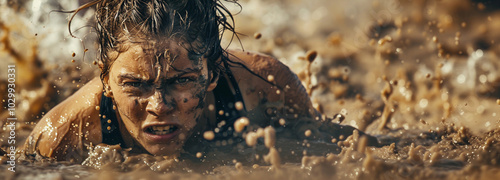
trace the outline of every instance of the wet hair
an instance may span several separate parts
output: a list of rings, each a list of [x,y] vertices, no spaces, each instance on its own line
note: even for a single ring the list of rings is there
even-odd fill
[[[225,61],[229,61],[226,50],[221,47],[221,39],[224,32],[229,31],[233,33],[233,36],[237,36],[234,30],[234,20],[232,15],[220,0],[178,0],[174,1],[160,0],[95,0],[84,5],[73,11],[73,17],[81,10],[95,5],[96,10],[95,14],[96,22],[95,28],[98,36],[100,58],[101,80],[107,75],[111,66],[114,61],[108,54],[114,51],[121,52],[120,44],[125,43],[123,36],[127,36],[129,32],[133,35],[143,35],[147,38],[164,37],[172,38],[189,44],[186,47],[190,55],[203,55],[207,60],[208,67],[216,77],[222,68],[221,64]],[[224,0],[238,4],[236,0]],[[68,26],[70,29],[71,19]],[[217,61],[220,57],[222,61]]]

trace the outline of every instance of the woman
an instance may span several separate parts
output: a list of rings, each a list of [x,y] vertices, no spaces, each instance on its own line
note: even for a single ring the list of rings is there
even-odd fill
[[[328,139],[345,133],[350,134],[355,128],[331,124],[325,129],[331,132],[320,132],[320,114],[313,108],[306,92],[297,77],[284,65],[275,59],[261,54],[238,51],[225,51],[220,44],[222,34],[226,29],[234,33],[234,29],[227,19],[232,19],[231,14],[216,0],[151,1],[131,0],[98,0],[83,6],[74,12],[96,4],[97,29],[101,55],[99,64],[101,76],[92,80],[70,97],[47,113],[36,126],[27,141],[25,146],[27,153],[36,153],[61,160],[70,160],[68,154],[86,155],[87,147],[101,143],[112,144],[119,144],[123,147],[131,148],[133,152],[165,156],[177,156],[185,150],[194,147],[200,142],[232,138],[242,135],[234,131],[233,123],[238,118],[247,117],[252,125],[264,127],[270,125],[280,128],[299,138],[306,138],[304,132],[310,129],[312,133],[307,138]],[[204,132],[214,132],[214,137],[203,138]],[[376,138],[371,141],[376,144]]]

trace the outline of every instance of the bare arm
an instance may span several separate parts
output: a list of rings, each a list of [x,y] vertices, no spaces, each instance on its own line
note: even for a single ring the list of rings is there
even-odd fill
[[[27,153],[33,154],[36,152],[43,156],[55,158],[59,160],[78,161],[82,161],[85,155],[87,145],[100,143],[102,138],[101,133],[99,117],[99,108],[95,107],[99,105],[102,91],[102,84],[99,78],[94,78],[79,90],[62,102],[48,112],[38,123],[26,141],[24,148]]]

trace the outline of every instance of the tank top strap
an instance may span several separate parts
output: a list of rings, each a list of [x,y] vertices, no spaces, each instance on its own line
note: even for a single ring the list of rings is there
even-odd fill
[[[235,133],[233,126],[235,121],[242,116],[242,112],[246,111],[242,95],[236,80],[233,75],[227,63],[224,63],[225,69],[224,74],[219,80],[217,86],[213,91],[215,99],[216,112],[216,118],[217,122],[216,127],[213,127],[215,134],[214,140],[222,140],[232,138],[237,136]],[[235,107],[237,102],[239,102],[243,105],[243,109],[239,110]]]
[[[113,105],[112,98],[106,97],[103,92],[101,99],[100,106],[100,115],[102,134],[102,143],[104,143],[110,145],[114,145],[119,144],[123,145],[123,139],[120,132],[119,128],[119,124],[117,119],[115,110],[113,109]]]

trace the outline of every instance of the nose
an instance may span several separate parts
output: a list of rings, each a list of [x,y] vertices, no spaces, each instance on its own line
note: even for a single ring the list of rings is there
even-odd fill
[[[154,94],[151,95],[148,99],[148,103],[146,109],[146,111],[156,116],[160,116],[165,114],[171,111],[175,108],[175,101],[172,99],[167,100],[166,96],[159,90],[156,90]]]

